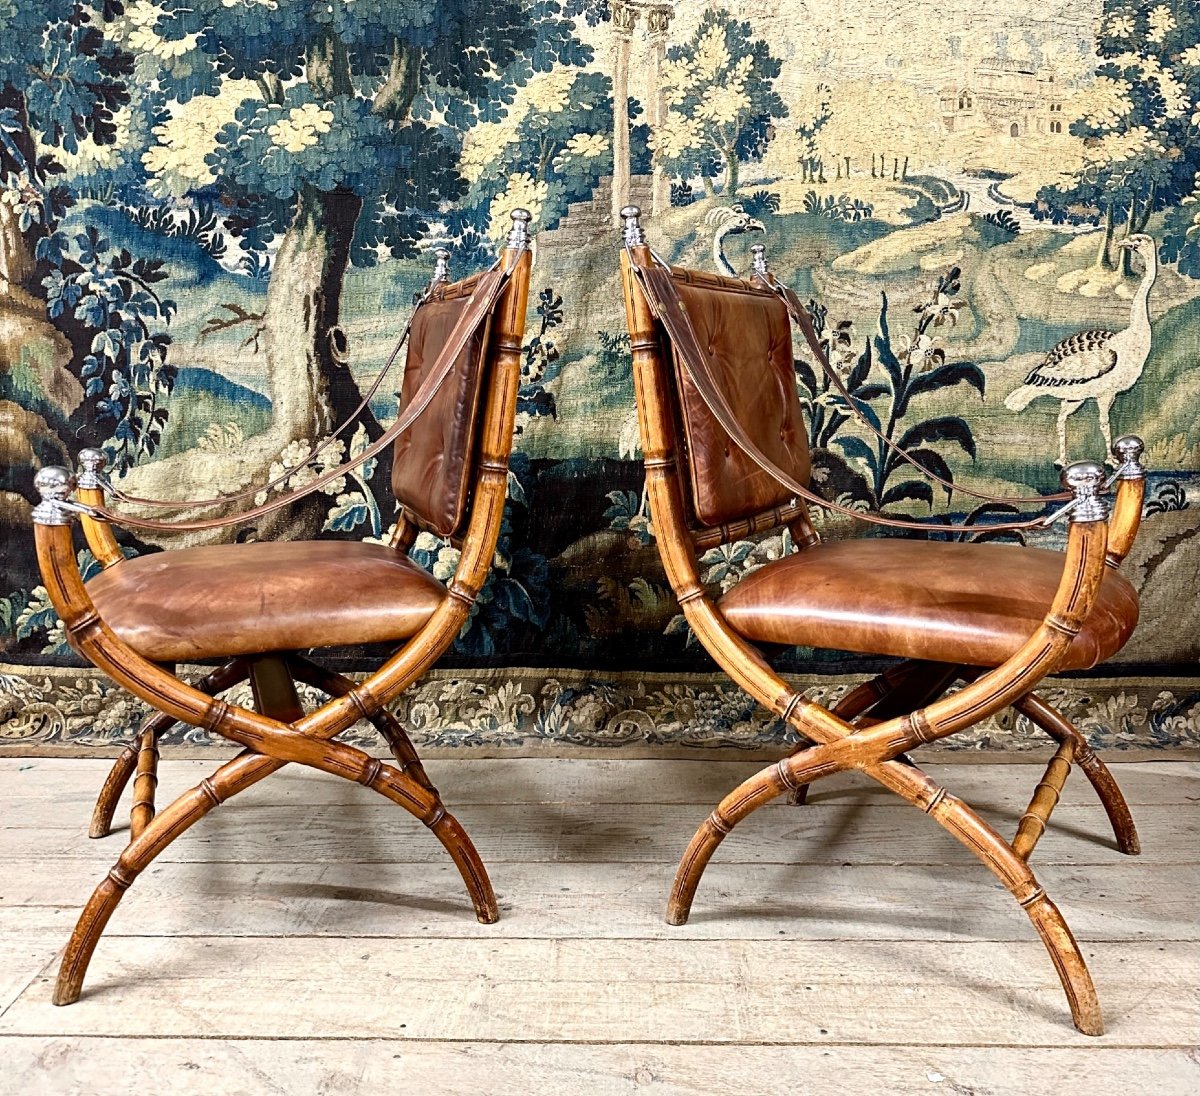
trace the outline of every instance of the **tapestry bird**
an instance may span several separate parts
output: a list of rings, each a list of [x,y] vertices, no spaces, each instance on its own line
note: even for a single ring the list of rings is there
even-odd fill
[[[718,272],[726,276],[735,277],[736,273],[724,253],[723,244],[727,237],[754,231],[765,232],[765,227],[762,222],[750,216],[741,204],[731,206],[719,206],[709,210],[705,217],[705,225],[716,226],[713,242],[713,260]]]
[[[1005,400],[1005,406],[1014,411],[1021,411],[1033,400],[1043,395],[1061,401],[1057,424],[1060,466],[1067,464],[1066,420],[1090,399],[1095,399],[1106,448],[1111,452],[1111,408],[1116,397],[1134,386],[1142,374],[1151,349],[1151,326],[1148,300],[1158,269],[1156,246],[1150,235],[1138,233],[1129,236],[1118,244],[1119,248],[1130,250],[1141,259],[1145,271],[1133,297],[1129,327],[1119,332],[1096,329],[1080,332],[1058,343]]]

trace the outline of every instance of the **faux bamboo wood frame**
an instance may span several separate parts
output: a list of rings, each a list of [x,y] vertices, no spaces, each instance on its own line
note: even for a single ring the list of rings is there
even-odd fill
[[[73,647],[115,681],[156,709],[132,746],[118,758],[99,796],[90,831],[96,837],[108,833],[119,794],[136,769],[131,839],[82,912],[64,954],[54,994],[56,1005],[77,1000],[93,951],[122,894],[161,851],[214,808],[289,763],[299,763],[370,787],[421,820],[446,848],[459,870],[480,923],[495,922],[500,914],[487,873],[469,837],[445,806],[423,769],[411,741],[386,706],[431,668],[458,634],[492,566],[505,502],[532,259],[524,234],[525,211],[516,211],[514,233],[501,259],[511,276],[492,312],[488,340],[484,400],[473,472],[470,511],[457,568],[447,585],[447,595],[422,628],[359,684],[295,654],[266,654],[229,660],[192,686],[171,671],[144,658],[109,628],[96,609],[79,572],[72,541],[72,478],[61,469],[42,469],[37,481],[44,500],[34,513],[37,554],[44,582]],[[242,752],[155,815],[157,736],[177,721],[208,729],[243,746]],[[395,766],[333,739],[362,718],[370,719],[389,744]],[[108,524],[84,515],[81,522],[90,548],[104,567],[121,566],[125,559]],[[87,455],[78,498],[90,506],[104,502],[95,454]],[[331,698],[313,712],[304,713],[294,688],[297,681],[315,686]],[[257,711],[219,699],[217,694],[249,678]],[[412,516],[402,512],[391,544],[406,552],[418,532]],[[438,289],[445,295],[469,295],[473,279]]]
[[[756,700],[800,734],[803,743],[790,756],[760,771],[728,794],[700,826],[680,862],[668,905],[667,922],[679,926],[687,921],[702,873],[721,841],[754,810],[784,793],[801,803],[811,782],[840,771],[859,770],[926,814],[973,852],[1003,883],[1032,921],[1061,979],[1076,1027],[1085,1034],[1101,1035],[1104,1026],[1095,990],[1080,950],[1062,916],[1026,863],[1044,829],[1072,762],[1083,767],[1109,815],[1121,852],[1138,853],[1137,835],[1127,807],[1113,777],[1073,725],[1031,691],[1056,668],[1094,606],[1105,566],[1117,567],[1131,547],[1140,521],[1144,483],[1139,441],[1125,438],[1116,447],[1121,466],[1115,509],[1108,523],[1102,506],[1077,506],[1072,518],[1060,584],[1040,626],[1011,658],[986,673],[971,667],[907,661],[852,691],[831,710],[803,696],[774,671],[760,650],[734,631],[699,578],[697,550],[781,525],[788,526],[800,551],[818,541],[802,500],[721,528],[691,528],[674,377],[667,340],[633,269],[656,261],[642,241],[635,208],[625,211],[633,222],[620,259],[648,496],[661,558],[671,585],[694,634],[723,669]],[[1011,705],[1060,743],[1010,844],[968,805],[912,763],[907,752],[975,725]],[[722,279],[680,269],[691,285],[709,281],[719,290]],[[943,695],[956,680],[965,683],[957,693]]]

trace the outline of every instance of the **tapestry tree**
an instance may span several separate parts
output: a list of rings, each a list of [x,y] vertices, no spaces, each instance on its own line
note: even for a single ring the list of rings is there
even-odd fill
[[[16,398],[41,421],[34,434],[59,439],[58,459],[76,445],[104,443],[118,467],[155,448],[166,416],[158,398],[168,393],[174,377],[165,357],[170,340],[162,330],[172,316],[172,306],[153,287],[166,276],[159,262],[136,258],[124,248],[110,245],[97,230],[62,229],[68,208],[94,184],[102,167],[114,177],[139,154],[132,130],[135,60],[123,39],[124,7],[116,0],[97,5],[61,0],[16,3],[0,2],[0,295],[0,399]],[[1,464],[26,473],[46,454],[4,453]]]
[[[558,224],[570,203],[589,199],[601,178],[612,175],[612,81],[606,74],[565,66],[535,75],[518,93],[501,120],[478,123],[466,132],[460,169],[471,185],[464,201],[465,216],[485,224],[492,239],[507,228],[507,211],[514,203],[530,207],[537,227],[550,230]],[[634,125],[631,134],[631,162],[634,173],[649,171],[646,126]],[[641,107],[631,100],[630,115],[636,119]]]
[[[773,85],[781,70],[781,62],[771,54],[766,40],[752,37],[750,24],[736,19],[724,8],[707,11],[694,35],[686,44],[669,48],[661,80],[668,104],[667,119],[652,141],[667,170],[686,179],[699,175],[708,193],[713,193],[713,179],[723,171],[725,197],[732,197],[737,191],[740,164],[760,160],[771,138],[773,119],[785,118],[789,111]]]
[[[177,95],[185,106],[193,95],[219,96],[225,83],[254,87],[219,133],[206,161],[218,180],[214,189],[229,202],[230,226],[252,250],[274,236],[279,240],[263,315],[263,346],[277,423],[285,422],[292,438],[314,438],[328,431],[358,400],[347,366],[339,323],[343,282],[349,264],[371,265],[382,256],[408,254],[445,208],[461,200],[467,187],[458,170],[458,132],[476,121],[498,120],[533,73],[547,71],[558,62],[581,63],[591,59],[558,0],[447,0],[436,5],[378,0],[331,4],[323,0],[196,0],[161,17],[153,28],[161,38],[207,56],[208,69],[196,65],[195,86]]]
[[[1200,100],[1200,14],[1195,5],[1170,5],[1160,0],[1105,0],[1097,26],[1095,83],[1086,98],[1086,113],[1070,125],[1071,134],[1084,139],[1084,167],[1069,185],[1045,187],[1039,194],[1034,214],[1057,220],[1097,220],[1104,226],[1097,255],[1097,265],[1110,268],[1115,264],[1113,241],[1119,229],[1122,235],[1145,231],[1154,211],[1174,208],[1194,192],[1200,163],[1200,147],[1197,143],[1194,104]],[[1187,241],[1177,241],[1172,249],[1175,255]]]

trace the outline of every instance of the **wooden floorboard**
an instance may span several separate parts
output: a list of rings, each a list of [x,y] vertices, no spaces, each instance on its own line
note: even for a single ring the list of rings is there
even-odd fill
[[[64,942],[61,934],[52,933],[47,926],[38,926],[41,932],[19,923],[19,918],[13,926],[5,925],[0,937],[0,1016],[8,1008],[54,958]]]
[[[919,1096],[1096,1096],[1097,1092],[1192,1096],[1200,1089],[1200,1060],[1189,1051],[1110,1048],[1013,1048],[821,1046],[728,1046],[613,1043],[604,1045],[459,1043],[382,1041],[145,1039],[125,1038],[0,1037],[8,1091],[34,1096],[204,1092],[232,1096],[284,1093],[414,1093],[441,1096],[709,1096],[720,1093],[791,1096],[813,1093]]]
[[[1146,1090],[1169,1095],[1200,1090],[1200,763],[1136,763],[1114,767],[1142,833],[1143,857],[1121,857],[1090,786],[1076,772],[1032,864],[1077,934],[1099,991],[1108,1033],[1098,1040],[1074,1032],[1058,981],[1025,916],[996,880],[926,818],[876,787],[846,775],[819,784],[806,808],[774,804],[748,820],[723,844],[703,881],[689,925],[672,929],[661,919],[676,860],[696,826],[724,793],[761,766],[739,762],[506,759],[432,762],[429,769],[489,864],[503,912],[496,926],[476,924],[457,873],[421,825],[396,807],[348,783],[290,768],[223,806],[177,842],[133,886],[98,947],[82,1000],[67,1009],[50,1005],[54,960],[89,892],[118,855],[126,833],[91,842],[85,829],[108,762],[4,758],[0,773],[0,1093],[170,1091],[229,1093],[393,1091],[487,1094],[892,1092],[992,1096]],[[930,765],[935,776],[1009,834],[1041,774],[1041,765]],[[165,798],[198,782],[212,762],[164,762]]]
[[[549,874],[544,864],[497,863],[490,872],[503,916],[487,933],[504,938],[715,939],[797,939],[1032,940],[1028,919],[981,865],[765,865],[716,862],[708,868],[689,924],[673,928],[662,919],[675,864],[560,864]],[[106,936],[388,936],[414,934],[472,938],[480,933],[456,870],[447,863],[384,865],[367,878],[348,850],[346,864],[159,863],[152,866],[128,893],[106,931]],[[1200,940],[1200,866],[1151,864],[1112,855],[1117,862],[1090,866],[1037,865],[1039,878],[1082,940]],[[105,861],[59,861],[48,874],[33,860],[10,860],[0,892],[0,931],[54,932],[64,941],[80,909],[109,866]]]
[[[445,854],[439,842],[400,808],[378,796],[340,807],[239,804],[236,799],[216,810],[162,853],[161,862],[194,861],[244,863],[343,863],[350,859],[361,864],[440,862]],[[720,796],[706,804],[599,806],[576,800],[566,804],[468,805],[453,810],[487,863],[674,863]],[[745,821],[723,844],[718,855],[723,862],[818,864],[976,864],[974,855],[919,811],[902,802],[860,801],[849,796],[796,809],[782,802],[770,804]],[[1111,830],[1099,806],[1060,805],[1036,853],[1037,862],[1085,865],[1111,864],[1116,853]],[[1141,862],[1167,864],[1200,863],[1200,812],[1172,805],[1137,807],[1135,819],[1140,828],[1158,835],[1156,841],[1144,841]],[[37,850],[43,860],[76,859],[86,838],[87,817],[75,816],[67,825],[48,815],[45,805],[0,829],[0,840]],[[985,806],[980,812],[1003,833],[1011,835],[1023,808]],[[113,836],[107,858],[114,858],[124,837]]]
[[[711,805],[711,799],[764,767],[763,763],[740,761],[589,760],[544,758],[447,761],[430,761],[426,768],[450,805],[584,802],[595,804],[693,803]],[[27,802],[44,802],[48,781],[63,790],[54,799],[57,809],[89,816],[96,791],[113,763],[106,759],[0,758],[0,825],[11,813],[7,807]],[[990,803],[1024,808],[1045,764],[929,764],[924,768],[969,803],[984,799]],[[1200,761],[1123,763],[1119,767],[1121,787],[1130,806],[1195,803],[1200,796]],[[347,804],[370,801],[372,793],[351,783],[290,765],[238,797],[238,802],[261,803]],[[823,780],[811,790],[814,803],[840,798],[887,802],[895,797],[870,779],[845,772]],[[165,760],[161,772],[163,801],[189,788],[215,769],[215,761]],[[1076,770],[1063,791],[1064,804],[1092,805],[1097,801],[1085,777]]]
[[[1173,943],[1169,963],[1160,944],[1086,945],[1083,951],[1102,994],[1108,1033],[1096,1041],[1074,1031],[1056,975],[1039,942],[712,941],[494,940],[482,926],[477,939],[322,939],[317,947],[307,938],[124,938],[96,951],[86,998],[68,1009],[50,1004],[51,977],[39,977],[0,1017],[0,1034],[182,1036],[202,1031],[210,1038],[404,1037],[410,1039],[548,1042],[636,1042],[819,1045],[823,1042],[920,1045],[1191,1046],[1200,1042],[1200,943]]]

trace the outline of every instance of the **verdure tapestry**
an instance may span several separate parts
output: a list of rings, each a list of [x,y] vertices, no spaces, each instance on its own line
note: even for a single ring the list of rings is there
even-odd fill
[[[892,441],[946,481],[1005,496],[1052,493],[1063,460],[1104,457],[1108,438],[1135,431],[1147,440],[1147,521],[1125,571],[1142,592],[1142,621],[1129,647],[1094,674],[1059,677],[1047,693],[1101,746],[1185,747],[1199,744],[1200,374],[1200,5],[1182,0],[887,0],[187,0],[0,0],[0,749],[109,748],[132,737],[139,707],[71,653],[36,573],[30,522],[33,472],[101,445],[117,486],[134,495],[187,499],[240,491],[296,471],[279,491],[362,449],[395,418],[400,376],[388,377],[359,423],[309,464],[305,455],[347,415],[386,358],[443,246],[458,277],[492,263],[514,205],[533,211],[536,257],[507,515],[494,571],[451,656],[398,706],[422,744],[509,747],[540,739],[577,746],[761,746],[785,742],[783,729],[725,680],[689,634],[659,565],[645,494],[617,267],[616,209],[638,203],[653,245],[668,258],[717,272],[746,272],[751,243],[764,243],[774,271],[799,292],[859,409]],[[981,530],[1003,510],[922,478],[875,441],[799,344],[794,376],[809,417],[816,488],[847,505],[911,517],[965,519]],[[145,540],[121,534],[127,554],[232,538],[387,538],[394,517],[386,458],[339,477],[298,505],[248,528]],[[878,666],[842,653],[800,649],[783,654],[783,667],[827,700]],[[703,557],[703,580],[721,588],[790,548],[780,533],[715,549]],[[423,533],[413,555],[440,578],[451,573],[457,550]],[[977,731],[965,746],[1022,747],[1021,723]],[[1070,359],[1122,332],[1105,370]],[[843,519],[817,518],[824,537],[871,534]],[[379,651],[338,653],[349,672],[379,663]],[[170,741],[205,746],[204,733],[178,727]],[[1026,537],[1056,547],[1061,531]]]

